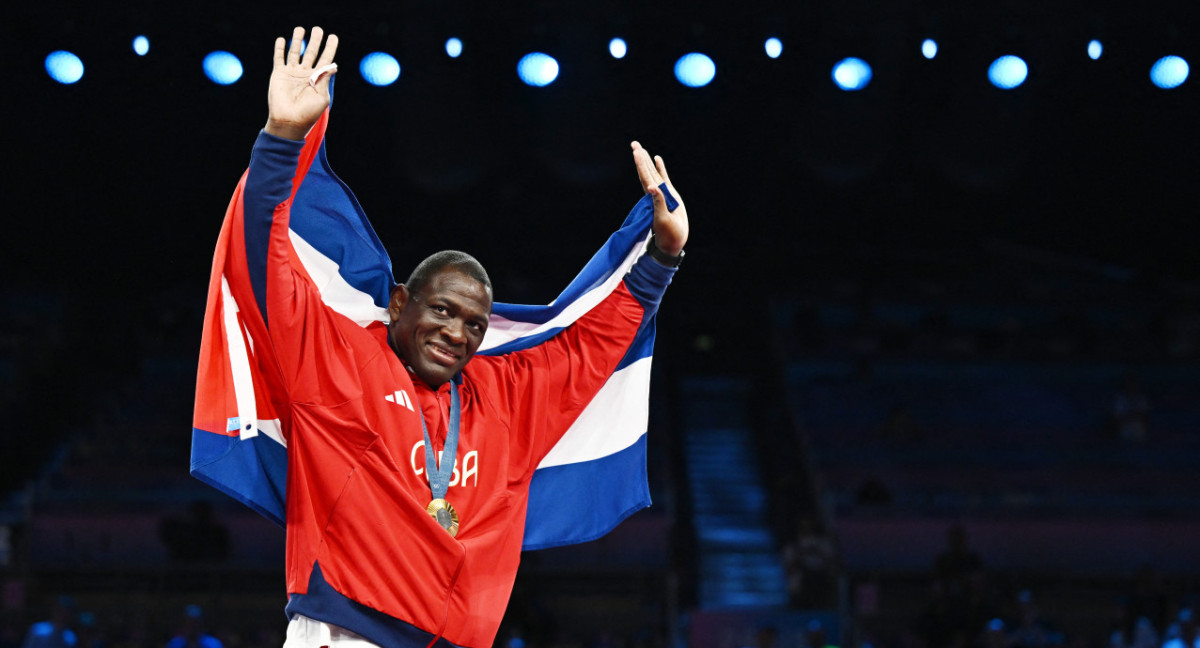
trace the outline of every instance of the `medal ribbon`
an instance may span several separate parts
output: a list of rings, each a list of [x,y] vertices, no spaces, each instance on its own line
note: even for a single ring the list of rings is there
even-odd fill
[[[451,398],[448,432],[445,442],[440,467],[435,458],[435,454],[423,415],[420,416],[425,443],[426,469],[430,484],[432,499],[444,499],[446,495],[456,460],[461,414],[461,407],[457,381],[457,377],[452,379],[450,392]]]

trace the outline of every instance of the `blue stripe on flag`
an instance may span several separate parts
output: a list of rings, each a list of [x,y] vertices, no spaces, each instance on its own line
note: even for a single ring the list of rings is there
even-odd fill
[[[353,287],[371,296],[377,307],[386,308],[394,282],[391,261],[353,193],[330,169],[326,156],[325,145],[323,141],[319,153],[301,185],[292,206],[290,226],[294,232],[328,258],[333,260],[339,265],[339,274]]]
[[[536,471],[531,482],[523,550],[535,550],[591,541],[605,535],[631,514],[651,504],[646,473],[646,435],[642,434],[634,444],[623,450],[598,460],[541,468]],[[597,490],[596,485],[603,485],[604,491]]]
[[[226,493],[279,525],[284,527],[287,460],[286,448],[272,438],[261,434],[246,440],[193,428],[192,458],[205,458],[202,463],[192,462],[191,475]]]
[[[326,140],[322,139],[317,157],[307,172],[292,204],[290,228],[314,248],[339,265],[339,273],[348,284],[371,297],[377,306],[386,309],[394,283],[390,258],[370,223],[363,209],[349,188],[332,170],[326,155]],[[330,78],[329,91],[331,105],[334,97],[335,78]]]

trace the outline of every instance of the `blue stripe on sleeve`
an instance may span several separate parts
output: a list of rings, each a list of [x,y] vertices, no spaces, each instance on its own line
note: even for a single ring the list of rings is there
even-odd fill
[[[248,273],[259,310],[265,323],[267,319],[265,295],[266,285],[266,263],[271,229],[275,208],[290,196],[298,159],[305,142],[288,140],[271,135],[264,131],[259,134],[254,146],[245,185],[243,198],[244,238],[246,244]]]
[[[625,283],[630,292],[642,305],[648,316],[652,315],[657,311],[662,297],[667,287],[671,282],[677,269],[665,266],[648,255],[643,255],[636,261],[625,278]]]

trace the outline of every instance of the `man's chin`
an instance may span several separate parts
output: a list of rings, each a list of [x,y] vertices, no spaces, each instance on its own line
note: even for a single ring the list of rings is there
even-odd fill
[[[422,367],[415,370],[416,375],[429,386],[435,389],[447,382],[457,373],[457,367],[446,367],[438,365],[431,367]]]

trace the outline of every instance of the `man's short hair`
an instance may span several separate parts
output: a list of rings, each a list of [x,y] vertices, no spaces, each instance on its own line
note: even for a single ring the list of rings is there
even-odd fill
[[[492,284],[484,267],[471,255],[457,250],[444,250],[430,255],[416,266],[405,283],[410,293],[419,293],[435,275],[446,269],[452,269],[460,272],[482,284],[490,296],[492,292]]]

